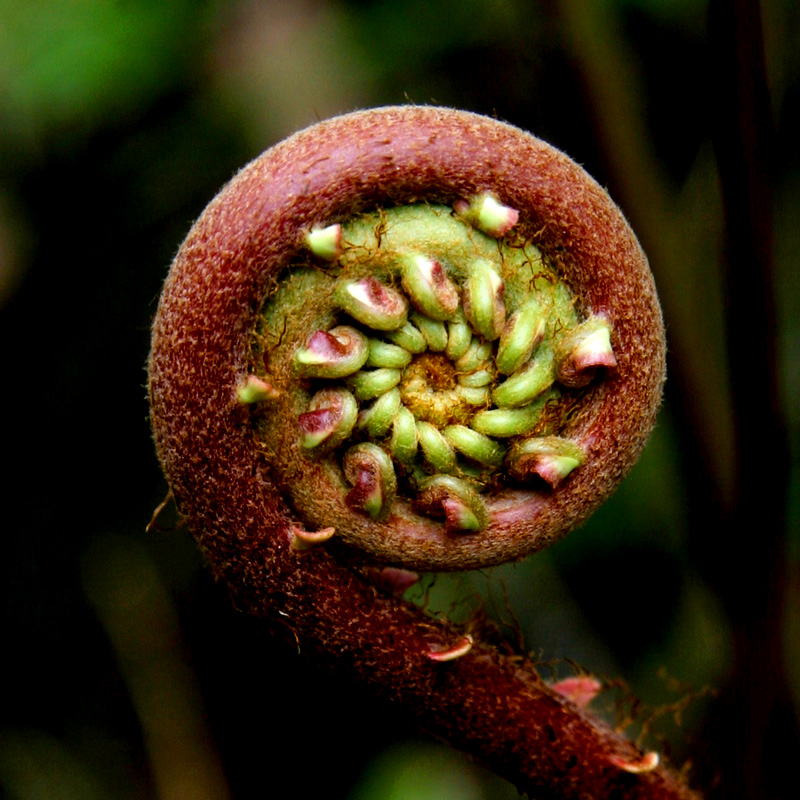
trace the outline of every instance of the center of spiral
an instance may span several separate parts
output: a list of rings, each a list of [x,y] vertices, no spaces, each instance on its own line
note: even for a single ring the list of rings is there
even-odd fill
[[[467,424],[475,410],[457,393],[456,368],[446,356],[436,353],[424,353],[417,356],[406,369],[399,385],[400,394],[404,404],[418,420],[428,422],[441,428],[451,424]]]
[[[276,425],[273,413],[265,412],[260,432],[271,453],[295,453],[318,462],[339,475],[339,486],[350,487],[343,500],[350,509],[382,524],[390,519],[396,497],[411,500],[413,513],[443,520],[447,533],[477,532],[489,525],[488,497],[507,486],[547,484],[553,489],[586,459],[581,447],[558,434],[569,391],[590,384],[598,370],[615,369],[610,323],[600,314],[581,319],[569,288],[533,242],[503,239],[518,214],[487,195],[451,207],[424,204],[393,207],[309,231],[304,243],[317,263],[291,271],[264,307],[264,330],[255,353],[276,373],[254,374],[238,394],[242,403],[273,399],[290,419]],[[318,506],[314,487],[295,488],[296,467],[288,460],[285,467],[285,484],[296,505],[315,509],[316,518],[327,525],[328,509]]]

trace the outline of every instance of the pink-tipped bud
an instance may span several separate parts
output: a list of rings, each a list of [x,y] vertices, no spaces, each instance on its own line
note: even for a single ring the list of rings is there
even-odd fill
[[[585,386],[593,379],[598,368],[615,368],[617,363],[610,341],[611,325],[605,317],[594,315],[568,333],[560,343],[556,351],[557,373],[557,380],[565,386],[576,388]]]
[[[342,226],[339,223],[324,227],[315,227],[304,236],[304,244],[314,255],[323,260],[332,262],[338,259],[342,252],[341,240],[342,238]]]
[[[451,319],[455,314],[459,306],[459,297],[457,288],[449,278],[443,266],[436,260],[423,255],[410,255],[405,258],[402,269],[402,284],[416,309],[432,319],[441,321]]]
[[[368,338],[351,326],[339,326],[327,331],[316,331],[308,340],[305,347],[298,350],[295,355],[295,361],[304,376],[320,378],[341,378],[357,372],[366,362],[369,352]]]
[[[510,476],[516,480],[525,481],[537,476],[555,488],[576,468],[584,462],[585,454],[582,448],[567,439],[555,436],[533,437],[515,443],[509,452],[506,462]]]
[[[475,227],[488,235],[498,238],[503,236],[518,222],[519,212],[515,209],[502,204],[490,194],[481,194],[468,202],[463,200],[457,201],[454,205],[455,212],[463,217]]]
[[[436,475],[421,481],[415,506],[419,511],[433,517],[444,517],[446,532],[458,534],[470,533],[482,530],[487,526],[489,516],[483,500],[477,492],[463,480],[447,475]]]
[[[474,643],[472,635],[467,634],[451,646],[442,650],[438,649],[430,650],[426,654],[429,660],[437,662],[445,662],[454,660],[467,654],[471,649]]]
[[[294,524],[290,530],[290,545],[295,551],[302,552],[308,551],[312,548],[329,540],[335,533],[335,527],[328,527],[320,529],[316,531],[308,531]]]
[[[250,404],[278,399],[280,396],[280,391],[276,389],[271,380],[266,380],[253,375],[248,375],[246,382],[237,389],[237,401],[243,404]]]
[[[309,450],[315,449],[318,454],[328,452],[343,442],[350,436],[358,417],[358,405],[352,394],[344,388],[325,388],[313,396],[307,411],[299,415],[298,420],[302,446]]]
[[[588,676],[576,676],[561,680],[551,685],[552,689],[582,708],[588,706],[591,701],[598,695],[602,688],[602,683],[595,678]]]
[[[401,568],[391,567],[384,567],[378,571],[374,576],[375,583],[381,588],[395,595],[401,595],[407,590],[419,582],[420,577],[419,573]]]
[[[351,317],[373,329],[388,331],[395,330],[405,325],[408,313],[408,303],[404,296],[393,288],[382,283],[372,275],[358,280],[346,280],[338,285],[334,294],[335,302]]]
[[[391,459],[380,447],[372,443],[363,443],[352,447],[344,454],[343,465],[345,477],[353,487],[345,498],[346,505],[376,520],[386,515],[390,509],[396,492],[396,476]]]
[[[632,759],[625,757],[613,755],[608,758],[611,764],[620,769],[630,773],[637,774],[646,773],[655,769],[658,765],[660,761],[659,754],[654,751],[650,751],[637,758]]]

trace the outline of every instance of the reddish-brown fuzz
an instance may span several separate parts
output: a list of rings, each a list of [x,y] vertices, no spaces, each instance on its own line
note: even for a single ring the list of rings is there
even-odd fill
[[[393,578],[388,593],[368,577],[375,568],[468,568],[518,558],[558,538],[586,518],[613,490],[637,457],[655,420],[664,374],[664,341],[660,312],[647,262],[631,230],[605,192],[566,156],[516,128],[465,112],[411,106],[364,111],[318,124],[275,146],[242,170],[209,205],[184,242],[165,285],[154,326],[149,379],[152,426],[160,460],[179,507],[217,575],[228,583],[238,607],[291,626],[302,655],[333,671],[342,663],[415,715],[422,727],[474,756],[536,798],[694,798],[682,779],[597,719],[574,694],[546,685],[526,659],[509,657],[446,622],[432,620],[391,593],[406,583]],[[451,204],[488,193],[519,213],[514,235],[533,239],[569,284],[583,313],[603,314],[610,322],[616,367],[601,384],[587,389],[565,430],[587,452],[587,462],[551,491],[511,490],[489,501],[489,535],[451,535],[439,520],[412,530],[399,519],[361,521],[344,499],[348,485],[327,493],[323,464],[310,461],[303,468],[330,512],[321,526],[297,518],[254,436],[250,407],[237,401],[237,391],[250,373],[251,345],[262,303],[302,246],[308,232],[381,207],[421,201]],[[381,555],[379,532],[395,538],[403,559]],[[307,529],[324,528],[324,536],[298,536]]]

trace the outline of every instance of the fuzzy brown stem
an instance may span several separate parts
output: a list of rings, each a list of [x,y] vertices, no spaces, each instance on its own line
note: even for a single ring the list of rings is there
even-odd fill
[[[152,424],[160,459],[177,502],[218,575],[228,583],[240,607],[290,626],[301,652],[380,686],[384,695],[414,710],[424,728],[478,758],[535,797],[691,797],[683,782],[662,767],[634,775],[617,765],[639,761],[637,749],[575,704],[548,688],[530,667],[479,642],[463,657],[447,663],[432,662],[427,653],[450,648],[462,633],[384,595],[349,567],[365,557],[333,543],[301,553],[291,547],[293,527],[300,526],[253,441],[248,409],[236,401],[237,388],[246,380],[251,342],[261,304],[313,225],[329,224],[376,207],[422,200],[448,203],[489,191],[520,210],[524,228],[572,287],[583,310],[605,315],[614,329],[617,369],[585,402],[569,430],[589,453],[587,463],[559,488],[526,501],[527,541],[517,543],[514,525],[495,524],[497,546],[516,558],[555,539],[584,519],[606,497],[634,462],[653,424],[663,382],[664,346],[660,312],[646,261],[630,229],[603,190],[562,154],[517,129],[475,115],[438,109],[407,107],[375,110],[333,120],[297,134],[245,168],[210,205],[184,243],[167,280],[154,326],[150,370]],[[455,553],[448,569],[475,563],[475,552],[487,539],[464,536],[450,541]],[[442,542],[422,539],[414,547],[441,549]],[[523,515],[511,509],[494,515],[500,519]],[[426,560],[424,553],[410,553],[410,563]],[[487,564],[500,559],[490,551]]]
[[[287,550],[282,536],[265,538],[263,521],[228,504],[222,511],[238,517],[246,545],[220,546],[223,540],[215,535],[200,538],[214,563],[227,565],[224,576],[234,588],[236,605],[288,627],[301,655],[314,661],[315,666],[357,676],[379,689],[383,698],[409,710],[427,732],[468,753],[534,798],[691,798],[696,796],[672,773],[663,767],[641,775],[630,774],[613,765],[612,758],[634,763],[642,756],[633,744],[545,684],[527,661],[499,653],[495,647],[477,642],[467,654],[451,662],[435,663],[427,654],[452,646],[463,633],[396,601],[357,576],[321,548],[296,556]],[[273,499],[266,496],[260,509],[265,512]]]

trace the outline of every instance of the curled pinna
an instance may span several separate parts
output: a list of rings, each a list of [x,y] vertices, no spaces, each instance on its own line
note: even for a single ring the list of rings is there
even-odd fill
[[[414,708],[426,728],[479,756],[526,791],[548,789],[555,796],[689,796],[681,782],[589,715],[583,705],[478,641],[403,604],[385,588],[401,590],[412,570],[470,569],[521,558],[577,526],[612,492],[644,447],[661,399],[665,353],[662,317],[645,255],[622,215],[603,189],[562,153],[517,128],[470,113],[410,105],[359,112],[317,124],[273,147],[242,170],[215,198],[193,227],[172,265],[154,322],[149,381],[152,423],[159,458],[176,501],[216,572],[227,581],[241,606],[290,625],[301,650],[332,666],[342,659],[393,698]],[[460,715],[466,702],[476,713]]]

